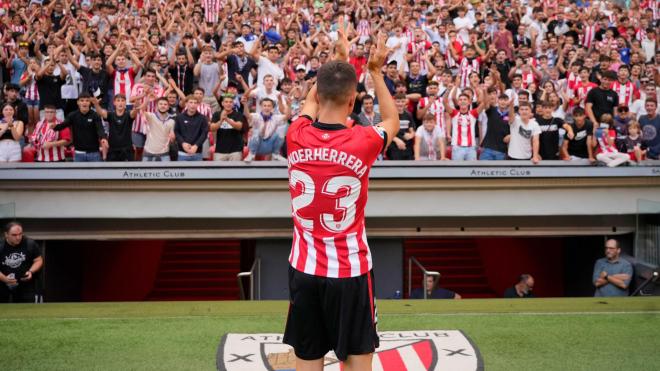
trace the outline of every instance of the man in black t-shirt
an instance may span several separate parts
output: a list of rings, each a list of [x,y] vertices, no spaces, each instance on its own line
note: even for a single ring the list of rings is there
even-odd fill
[[[489,87],[489,92],[488,97],[492,106],[485,111],[488,119],[486,133],[481,144],[483,148],[479,160],[505,160],[507,152],[507,138],[510,134],[510,127],[509,122],[514,118],[513,109],[513,99],[510,99],[505,93],[498,96],[496,90],[492,93]],[[492,105],[496,99],[498,105]]]
[[[605,71],[602,75],[601,81],[599,86],[589,91],[586,100],[585,110],[587,117],[592,123],[596,124],[600,123],[601,116],[606,113],[613,115],[615,114],[614,109],[619,103],[618,94],[611,89],[612,84],[617,78],[615,71]]]
[[[593,124],[587,120],[583,109],[579,107],[576,107],[573,113],[574,122],[571,126],[574,136],[572,139],[565,136],[561,151],[563,160],[577,160],[588,159],[593,163],[596,161],[593,155]]]
[[[98,146],[108,147],[107,137],[104,130],[100,116],[95,112],[91,110],[91,97],[89,93],[84,92],[79,95],[77,104],[79,109],[69,114],[62,123],[54,127],[56,132],[68,127],[72,127],[73,144],[75,148],[74,162],[95,162],[102,161]]]
[[[219,161],[242,161],[243,138],[248,126],[247,121],[243,114],[234,110],[234,95],[223,95],[221,102],[222,110],[214,113],[211,121],[210,130],[216,133],[214,160]]]
[[[36,73],[37,86],[39,94],[39,99],[40,119],[43,119],[45,115],[44,110],[44,106],[51,105],[56,107],[56,116],[60,119],[64,119],[64,102],[61,96],[61,88],[65,83],[68,70],[51,59],[45,62],[45,65]],[[59,65],[60,71],[60,75],[54,75],[55,67]],[[60,52],[56,49],[54,56]]]
[[[548,101],[544,101],[540,103],[541,115],[535,118],[541,130],[541,133],[539,137],[539,154],[543,160],[559,160],[559,129],[562,128],[566,131],[567,138],[573,138],[573,133],[572,128],[561,119],[553,116],[554,109],[553,104]]]
[[[101,107],[98,99],[92,97],[92,102],[96,108],[96,112],[104,119],[108,122],[108,149],[107,154],[103,157],[108,161],[134,161],[132,142],[132,129],[133,123],[138,111],[138,106],[135,106],[129,113],[126,109],[127,104],[126,97],[122,94],[118,94],[113,97],[114,112],[109,112]]]
[[[36,290],[34,276],[43,266],[43,260],[39,249],[35,241],[23,236],[23,229],[21,224],[17,222],[12,222],[6,225],[4,232],[4,238],[0,243],[0,303],[14,302],[15,303],[32,303],[36,302]]]
[[[107,94],[105,94],[108,90],[108,75],[104,67],[102,69],[102,59],[100,55],[96,53],[91,53],[89,57],[90,61],[90,68],[80,65],[74,56],[70,53],[68,54],[70,63],[75,67],[82,77],[82,91],[100,100],[102,106],[107,108]]]
[[[405,94],[399,93],[394,98],[399,115],[400,127],[398,134],[393,139],[386,151],[387,157],[390,160],[414,160],[414,149],[415,125],[411,115],[406,109],[407,101]]]

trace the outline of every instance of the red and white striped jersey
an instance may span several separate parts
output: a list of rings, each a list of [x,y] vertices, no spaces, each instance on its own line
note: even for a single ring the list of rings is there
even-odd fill
[[[365,127],[358,125],[347,127],[343,125],[315,123],[307,116],[301,116],[290,125],[287,135],[289,182],[294,226],[293,241],[289,262],[294,269],[312,275],[336,278],[356,277],[371,271],[372,261],[365,230],[364,211],[368,196],[368,180],[370,168],[383,149],[386,135],[382,128],[374,126]]]
[[[566,89],[571,91],[575,89],[577,85],[580,80],[578,74],[571,72],[569,72],[566,78]]]
[[[209,121],[211,120],[213,112],[211,106],[205,103],[201,102],[198,105],[197,111],[201,114],[207,117]]]
[[[48,162],[61,161],[65,159],[65,146],[52,147],[48,149],[44,149],[43,147],[45,143],[62,140],[71,140],[70,128],[66,128],[60,131],[56,131],[49,127],[49,126],[45,119],[36,124],[35,129],[29,138],[30,142],[36,150],[37,155],[36,160],[42,162]],[[56,125],[60,125],[61,121],[56,119]]]
[[[441,135],[444,136],[446,131],[445,109],[440,97],[431,104],[432,105],[428,108],[427,113],[434,115],[436,120],[436,124],[441,131]],[[429,100],[428,96],[423,98],[418,101],[418,109],[423,109],[429,105]]]
[[[261,18],[262,31],[266,32],[265,31],[269,30],[274,23],[273,18],[270,16],[265,16]]]
[[[460,86],[462,89],[470,86],[469,77],[470,73],[475,72],[479,73],[480,69],[481,62],[481,58],[477,57],[470,60],[466,57],[462,57],[459,64],[460,78]]]
[[[476,109],[461,114],[460,110],[454,109],[450,114],[451,118],[452,132],[452,138],[451,142],[452,146],[471,147],[476,146],[475,133],[476,124],[479,115]]]
[[[454,47],[454,48],[457,53],[457,58],[460,60],[462,57],[463,46],[464,44],[461,38],[456,38],[456,40],[450,44]],[[450,68],[456,67],[458,64],[456,60],[452,55],[449,49],[448,45],[445,54],[445,58],[447,67]]]
[[[29,79],[30,79],[29,83],[25,86],[25,98],[28,100],[39,100],[40,98],[36,81],[35,77],[35,73],[29,72],[27,69],[23,74],[22,80],[26,75],[29,75]]]
[[[223,0],[202,0],[202,6],[204,9],[204,18],[205,22],[210,23],[217,23],[219,18],[219,12],[223,5]]]
[[[147,134],[148,130],[148,125],[144,116],[140,111],[133,122],[133,126],[132,131],[136,133]],[[155,113],[157,109],[157,98],[164,96],[165,91],[159,84],[155,84],[152,88],[156,98],[152,100],[148,105],[146,111]],[[134,86],[132,90],[131,95],[135,96],[139,96],[144,94],[145,88],[145,84],[139,83]],[[140,101],[135,103],[135,105],[140,105],[144,103],[144,99],[151,99],[148,97],[144,97]]]
[[[420,68],[423,73],[427,71],[426,59],[424,61],[422,57],[427,55],[427,50],[431,49],[432,45],[429,41],[425,40],[420,41],[415,41],[408,43],[407,47],[408,53],[412,53],[414,60],[420,64]]]
[[[646,30],[640,27],[641,28],[636,29],[635,34],[635,38],[639,41],[641,41],[645,39],[647,35]]]
[[[122,69],[123,70],[117,69],[115,70],[113,76],[113,95],[121,94],[125,95],[127,104],[130,104],[130,98],[134,85],[134,81],[136,74],[135,70],[131,67],[132,68]]]
[[[625,83],[620,83],[617,79],[612,85],[611,89],[618,94],[619,104],[624,105],[630,107],[635,100],[639,98],[640,95],[638,90],[634,84],[629,81]]]
[[[594,43],[595,37],[597,30],[597,24],[589,25],[588,24],[584,26],[584,34],[580,36],[582,36],[582,45],[588,49],[592,47]]]
[[[371,32],[371,26],[369,21],[365,19],[361,19],[358,23],[356,30],[358,34],[361,38],[367,38],[370,36]]]
[[[534,73],[532,72],[523,72],[521,73],[522,79],[522,87],[523,89],[527,89],[531,84],[536,82],[536,77]]]
[[[576,84],[574,91],[575,97],[579,98],[579,106],[583,108],[585,107],[586,100],[587,94],[588,96],[589,91],[597,86],[595,83],[589,81],[585,83],[581,81]]]

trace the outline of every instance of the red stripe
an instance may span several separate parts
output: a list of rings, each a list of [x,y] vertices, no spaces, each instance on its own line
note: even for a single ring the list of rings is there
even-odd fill
[[[406,366],[399,353],[397,349],[393,349],[387,351],[376,353],[376,355],[380,360],[384,371],[394,371],[407,370]]]
[[[431,346],[431,342],[428,340],[419,342],[413,344],[413,348],[418,355],[420,359],[424,365],[426,369],[430,369],[433,357]]]
[[[366,232],[363,227],[360,233],[359,231],[356,237],[358,244],[359,251],[358,255],[360,267],[360,272],[368,272],[368,263],[367,258],[368,250],[367,246],[363,242],[363,236]],[[373,304],[372,306],[372,313],[373,311]]]

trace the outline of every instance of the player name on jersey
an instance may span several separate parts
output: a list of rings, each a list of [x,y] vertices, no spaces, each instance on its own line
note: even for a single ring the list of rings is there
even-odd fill
[[[360,178],[367,172],[368,166],[355,156],[347,153],[343,151],[330,148],[305,148],[293,151],[289,153],[288,162],[288,166],[290,167],[298,163],[314,161],[322,161],[335,163],[350,169]]]

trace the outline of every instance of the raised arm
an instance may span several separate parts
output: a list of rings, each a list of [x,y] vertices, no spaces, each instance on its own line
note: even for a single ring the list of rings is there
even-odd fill
[[[382,121],[379,125],[385,129],[387,133],[387,142],[384,148],[387,148],[393,139],[398,133],[400,126],[399,118],[395,103],[385,83],[382,72],[382,68],[387,57],[386,35],[381,33],[378,37],[377,47],[374,53],[371,54],[367,65],[370,74],[373,80],[375,93],[378,99]]]

